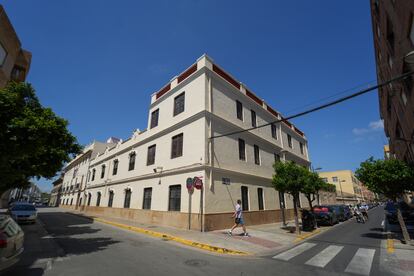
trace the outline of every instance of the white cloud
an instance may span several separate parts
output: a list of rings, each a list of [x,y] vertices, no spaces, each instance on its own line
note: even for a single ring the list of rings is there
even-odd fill
[[[362,136],[373,132],[382,131],[384,127],[383,121],[381,120],[376,121],[370,122],[367,128],[356,128],[352,129],[352,133],[357,136]]]

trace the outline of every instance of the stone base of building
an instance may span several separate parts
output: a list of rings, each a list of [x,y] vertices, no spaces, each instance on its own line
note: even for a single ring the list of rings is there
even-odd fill
[[[203,222],[203,231],[210,231],[231,228],[234,223],[234,219],[231,217],[233,213],[205,214],[202,222],[200,214],[191,214],[180,212],[160,211],[136,209],[118,208],[87,206],[77,207],[73,205],[60,205],[60,207],[80,211],[88,215],[92,215],[125,219],[145,224],[165,226],[173,227],[183,229],[189,229],[189,224],[191,224],[190,229],[193,230],[201,230],[202,224]],[[282,221],[282,214],[281,210],[265,210],[263,211],[249,211],[243,212],[246,226],[253,225],[268,224]],[[292,220],[294,217],[294,213],[293,209],[289,209],[285,210],[285,220]]]

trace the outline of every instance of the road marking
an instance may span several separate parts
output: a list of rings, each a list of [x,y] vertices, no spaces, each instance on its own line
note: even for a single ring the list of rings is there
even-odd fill
[[[387,252],[390,253],[394,253],[394,240],[391,238],[392,239],[388,238],[387,241]]]
[[[356,253],[349,264],[348,265],[345,271],[345,272],[350,273],[352,273],[362,275],[369,275],[371,268],[375,251],[375,249],[372,249],[360,248]]]
[[[317,244],[313,243],[306,243],[308,242],[301,244],[291,249],[277,255],[272,258],[277,259],[287,261],[296,256],[315,246]]]
[[[305,263],[305,264],[323,268],[324,267],[343,249],[343,246],[330,245],[318,254],[313,257]]]

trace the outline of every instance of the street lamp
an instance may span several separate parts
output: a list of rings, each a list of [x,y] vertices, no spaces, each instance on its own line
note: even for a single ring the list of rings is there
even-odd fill
[[[342,187],[341,183],[343,182],[347,182],[344,180],[340,180],[338,177],[339,182],[341,195],[343,204],[345,204],[345,203],[343,195]]]
[[[321,167],[313,168],[313,166],[310,167],[312,167],[312,171],[315,173],[317,171],[322,170],[322,169]],[[320,204],[320,199],[319,190],[316,195],[317,196],[317,200],[319,206]]]

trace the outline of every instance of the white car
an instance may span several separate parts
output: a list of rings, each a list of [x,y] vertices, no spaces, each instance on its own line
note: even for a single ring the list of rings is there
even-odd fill
[[[8,211],[10,215],[15,221],[19,223],[24,222],[35,223],[37,219],[37,211],[34,205],[29,203],[24,203],[18,202],[20,203],[15,203],[10,207]]]

